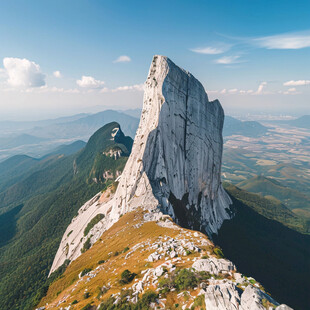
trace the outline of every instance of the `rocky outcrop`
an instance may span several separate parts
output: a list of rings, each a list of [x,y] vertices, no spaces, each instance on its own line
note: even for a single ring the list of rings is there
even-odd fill
[[[218,284],[212,285],[207,286],[206,289],[202,289],[200,293],[204,295],[205,301],[206,309],[211,310],[266,310],[268,303],[272,309],[279,304],[268,295],[262,291],[250,285],[245,288],[244,291],[240,289],[231,281],[223,282]]]
[[[166,215],[160,212],[147,213],[141,208],[125,215],[101,236],[101,242],[97,242],[89,252],[84,253],[79,263],[70,265],[65,278],[70,275],[64,292],[56,296],[60,286],[56,283],[49,291],[50,296],[49,303],[45,303],[47,309],[68,309],[74,300],[80,300],[79,309],[83,306],[80,292],[90,292],[90,299],[84,302],[90,303],[98,309],[106,309],[105,304],[110,297],[118,310],[122,307],[122,301],[126,297],[126,302],[136,304],[146,292],[153,292],[158,294],[156,300],[148,309],[173,309],[176,301],[179,309],[238,310],[292,310],[285,305],[281,305],[266,293],[262,285],[253,278],[244,276],[237,272],[235,265],[231,261],[219,257],[217,249],[206,235],[183,228],[177,225]],[[119,280],[122,276],[122,272],[129,268],[137,276],[131,281],[120,284]],[[98,284],[101,291],[107,294],[101,298],[98,294]],[[85,263],[84,267],[93,266],[81,272],[81,262]],[[74,284],[71,278],[73,274],[77,275]],[[126,250],[120,251],[126,245]]]
[[[134,142],[133,148],[122,175],[118,178],[119,184],[115,194],[108,202],[101,204],[96,200],[93,204],[89,202],[83,206],[66,231],[52,266],[52,271],[58,267],[67,259],[73,260],[81,254],[81,249],[88,238],[92,244],[100,237],[102,233],[117,221],[121,215],[140,207],[150,211],[158,210],[171,216],[181,226],[204,231],[210,236],[218,231],[225,219],[231,218],[232,214],[229,208],[231,201],[221,185],[222,133],[224,115],[222,107],[217,100],[210,102],[202,84],[188,72],[178,67],[165,56],[154,56],[145,85],[144,103],[139,126]],[[86,237],[82,234],[89,220],[99,213],[104,214],[104,219],[93,228]]]
[[[220,273],[228,273],[236,270],[236,268],[233,263],[225,259],[221,259],[210,258],[206,259],[202,259],[198,260],[194,263],[192,267],[196,270],[199,271],[204,271],[217,275]]]

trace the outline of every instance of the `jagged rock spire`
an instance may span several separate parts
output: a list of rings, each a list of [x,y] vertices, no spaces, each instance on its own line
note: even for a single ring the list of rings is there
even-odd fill
[[[231,217],[229,206],[231,202],[229,197],[221,186],[222,133],[224,117],[223,110],[218,100],[210,102],[202,84],[188,72],[178,67],[169,58],[162,56],[154,56],[145,85],[144,102],[139,127],[136,134],[131,154],[119,180],[119,184],[113,198],[109,200],[100,198],[100,193],[81,208],[78,216],[74,218],[65,233],[52,267],[52,271],[59,267],[66,259],[75,260],[81,253],[82,245],[89,236],[83,236],[83,231],[91,219],[99,213],[104,214],[104,218],[89,232],[92,244],[99,239],[103,232],[114,224],[119,219],[121,215],[140,207],[152,211],[156,210],[171,215],[181,226],[202,230],[210,236],[218,231],[224,220]]]
[[[171,215],[182,225],[198,229],[203,229],[210,235],[217,232],[224,219],[230,218],[229,206],[230,199],[222,187],[220,175],[223,143],[222,138],[222,130],[224,118],[223,110],[218,100],[210,102],[202,84],[188,72],[178,67],[169,58],[162,56],[154,56],[145,85],[144,103],[139,126],[135,139],[132,153],[124,170],[120,184],[115,196],[122,213],[126,212],[138,205],[151,208],[159,208],[164,212]]]

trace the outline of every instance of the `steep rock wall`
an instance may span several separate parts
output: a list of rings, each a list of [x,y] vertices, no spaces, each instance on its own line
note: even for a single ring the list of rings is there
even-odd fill
[[[54,261],[51,271],[56,270],[66,259],[75,260],[81,253],[82,246],[89,237],[92,244],[99,239],[102,233],[116,222],[121,215],[140,207],[150,211],[159,210],[172,216],[176,222],[186,227],[203,230],[210,236],[218,231],[225,219],[229,219],[232,215],[229,208],[231,200],[222,187],[220,177],[223,141],[222,132],[224,117],[223,109],[217,100],[210,102],[202,84],[188,72],[178,67],[165,56],[154,56],[145,85],[144,103],[139,126],[131,153],[123,172],[119,179],[119,185],[113,197],[109,200],[96,198],[84,205],[67,229],[62,240]],[[100,213],[105,217],[89,231],[87,237],[82,234],[90,219]]]

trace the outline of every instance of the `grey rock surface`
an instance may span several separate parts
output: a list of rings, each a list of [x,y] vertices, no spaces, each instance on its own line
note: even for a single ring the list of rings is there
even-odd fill
[[[222,130],[224,118],[223,110],[218,100],[210,102],[202,84],[188,72],[178,67],[165,56],[154,56],[145,85],[144,102],[139,127],[136,134],[131,154],[122,174],[118,179],[119,184],[115,194],[109,201],[100,202],[98,195],[81,207],[77,216],[68,227],[64,235],[52,266],[51,271],[56,270],[67,259],[74,260],[80,255],[82,246],[90,235],[91,245],[98,240],[104,231],[111,227],[119,219],[121,215],[140,207],[150,211],[160,211],[165,214],[171,215],[176,222],[182,226],[202,230],[210,236],[218,231],[224,220],[232,217],[230,206],[231,202],[229,197],[222,187],[220,178],[223,142],[222,137]],[[82,234],[84,230],[90,220],[99,213],[104,214],[105,218],[92,228],[86,237]]]
[[[233,271],[236,270],[236,269],[233,263],[228,260],[224,259],[209,258],[207,259],[200,259],[194,262],[192,266],[195,270],[200,271],[204,271],[217,275],[220,273],[228,273]]]

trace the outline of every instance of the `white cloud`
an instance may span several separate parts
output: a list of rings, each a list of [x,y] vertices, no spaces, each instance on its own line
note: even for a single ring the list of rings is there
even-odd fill
[[[90,76],[82,76],[81,79],[76,81],[77,85],[82,88],[95,89],[99,89],[103,88],[104,82],[105,81],[96,80],[94,77]]]
[[[117,89],[111,90],[114,91],[124,91],[133,90],[140,91],[144,91],[144,84],[135,84],[137,85],[127,86],[122,86],[115,88]]]
[[[297,86],[310,85],[310,80],[295,80],[297,81],[292,80],[287,82],[286,82],[282,85],[287,86]]]
[[[259,86],[257,90],[254,94],[258,95],[261,94],[262,94],[263,90],[267,84],[267,82],[262,82]]]
[[[254,39],[253,40],[254,44],[259,45],[257,46],[265,48],[270,49],[300,49],[310,47],[310,33],[300,32],[298,33],[284,33],[286,34],[267,36]]]
[[[289,87],[288,92],[296,92],[296,88],[290,88]]]
[[[131,61],[131,58],[130,57],[126,55],[121,55],[123,56],[119,56],[114,62],[114,63],[129,62]]]
[[[63,77],[62,76],[61,72],[59,71],[54,71],[53,73],[54,77],[59,78]]]
[[[122,86],[112,89],[107,88],[103,88],[100,92],[102,93],[111,92],[128,91],[144,91],[144,84],[135,84],[137,85],[126,86]]]
[[[217,94],[218,92],[218,90],[207,90],[206,93],[209,94]]]
[[[226,94],[227,90],[225,89],[224,89],[219,93],[224,94]]]
[[[203,54],[214,55],[221,54],[229,50],[231,46],[232,45],[222,43],[215,46],[209,46],[196,48],[190,49],[191,51],[196,53]]]
[[[233,94],[238,92],[238,89],[234,88],[235,89],[231,89],[230,88],[229,93]]]
[[[239,56],[225,56],[215,60],[215,63],[220,64],[225,64],[223,65],[238,63],[241,61],[237,60],[241,57]]]
[[[8,78],[7,82],[11,87],[24,88],[41,87],[46,84],[45,79],[46,75],[41,72],[39,65],[34,62],[27,59],[14,58],[10,57],[3,58],[3,64],[5,72]]]

